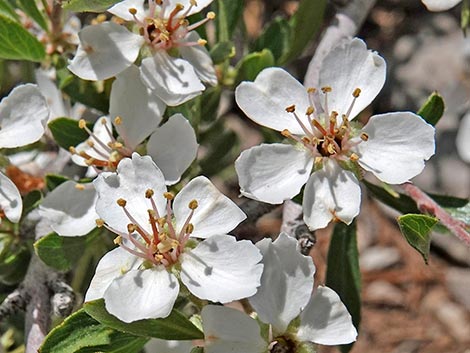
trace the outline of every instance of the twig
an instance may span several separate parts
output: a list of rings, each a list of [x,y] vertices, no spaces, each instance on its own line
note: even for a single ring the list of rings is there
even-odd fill
[[[27,294],[22,286],[20,286],[7,296],[4,301],[0,305],[0,322],[4,320],[8,317],[20,311],[24,311],[29,298],[27,298]]]
[[[417,204],[418,208],[421,212],[430,214],[434,216],[455,235],[468,246],[470,246],[470,233],[465,229],[469,226],[463,222],[454,218],[425,193],[413,184],[409,182],[400,185],[403,189]]]
[[[304,85],[307,87],[318,87],[318,80],[321,64],[324,58],[331,49],[344,39],[352,37],[356,35],[376,1],[377,0],[350,0],[347,5],[337,11],[332,23],[324,32],[319,43],[316,48],[314,56],[310,62],[305,76]]]

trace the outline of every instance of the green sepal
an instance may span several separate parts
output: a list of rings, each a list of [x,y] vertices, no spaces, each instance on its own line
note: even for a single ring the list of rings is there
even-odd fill
[[[440,119],[443,115],[445,108],[445,104],[443,98],[437,92],[433,92],[427,99],[426,102],[422,106],[417,113],[419,115],[431,125],[435,126]]]
[[[23,218],[30,212],[37,207],[38,207],[41,202],[43,198],[42,192],[39,190],[34,190],[30,192],[23,198],[23,205],[22,218]]]
[[[210,55],[214,64],[220,64],[229,59],[235,56],[235,52],[236,54],[234,43],[230,41],[226,41],[224,42],[220,42],[214,45],[214,46],[210,51]]]
[[[22,281],[26,273],[31,255],[30,251],[23,245],[18,246],[10,242],[8,249],[4,249],[2,252],[4,257],[0,263],[0,282],[5,284],[12,285],[18,283]]]
[[[273,55],[269,49],[263,49],[262,51],[250,53],[240,60],[236,67],[237,74],[235,80],[235,86],[237,86],[240,82],[245,81],[253,81],[260,72],[264,69],[275,65],[275,60]]]
[[[47,174],[45,178],[47,190],[51,191],[53,190],[63,183],[69,180],[70,179],[66,177],[61,175],[55,174]]]

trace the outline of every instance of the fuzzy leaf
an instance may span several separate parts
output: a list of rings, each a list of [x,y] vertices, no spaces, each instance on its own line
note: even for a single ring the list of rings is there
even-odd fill
[[[437,224],[438,220],[437,219],[426,215],[418,214],[408,214],[398,217],[397,221],[401,231],[410,245],[418,251],[422,256],[426,264],[428,264],[428,260],[431,240],[430,233],[433,227]]]
[[[7,0],[0,0],[0,15],[2,15],[6,17],[8,17],[15,21],[19,21],[20,20],[18,15],[15,11],[13,7],[11,5]]]
[[[43,14],[38,8],[35,1],[33,0],[17,0],[18,7],[21,9],[32,19],[43,29],[46,31],[48,30],[48,26],[44,16]]]
[[[422,106],[417,113],[419,115],[430,124],[434,126],[440,119],[443,115],[445,107],[444,101],[442,97],[436,91],[430,95],[426,101]]]
[[[139,336],[143,336],[163,339],[168,340],[185,340],[200,339],[204,337],[203,333],[183,315],[174,309],[167,318],[161,319],[149,319],[141,320],[130,323],[124,323],[106,311],[103,298],[95,301],[88,302],[84,304],[84,308],[87,313],[102,324],[117,330]]]
[[[64,2],[63,7],[68,10],[78,12],[100,12],[104,11],[115,4],[123,0],[69,0]]]
[[[57,144],[61,147],[68,150],[72,146],[76,146],[87,139],[89,136],[87,132],[79,127],[77,120],[72,119],[63,117],[52,120],[48,125],[49,128]],[[93,127],[90,123],[89,127],[92,131]]]

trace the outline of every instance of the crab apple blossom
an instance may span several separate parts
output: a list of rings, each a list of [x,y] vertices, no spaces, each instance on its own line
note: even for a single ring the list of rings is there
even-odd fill
[[[257,123],[281,132],[292,144],[263,144],[242,152],[235,165],[238,176],[242,194],[250,198],[274,204],[278,204],[297,195],[306,183],[303,198],[304,221],[313,230],[326,227],[332,219],[350,224],[359,212],[361,194],[359,182],[363,170],[371,172],[381,181],[392,184],[401,184],[420,173],[424,167],[424,162],[434,154],[434,127],[412,112],[396,112],[372,116],[363,128],[353,120],[376,96],[383,86],[385,79],[385,62],[379,55],[367,49],[363,41],[357,38],[335,47],[324,59],[319,79],[321,90],[305,87],[283,69],[269,68],[262,71],[253,82],[243,82],[236,88],[236,102],[248,117]]]
[[[209,12],[206,18],[191,25],[186,17],[199,12],[209,5],[213,0],[195,1],[149,0],[147,9],[143,0],[127,0],[116,4],[108,10],[112,14],[133,23],[139,33],[133,33],[126,28],[113,22],[106,22],[86,27],[79,33],[80,43],[74,58],[68,68],[79,77],[90,80],[100,80],[113,77],[132,65],[137,58],[142,47],[151,54],[141,59],[140,74],[143,82],[157,96],[170,106],[179,105],[201,94],[205,88],[201,81],[213,85],[217,84],[217,77],[209,53],[204,47],[206,41],[201,39],[194,30],[215,17],[214,13]]]
[[[462,1],[460,0],[422,0],[423,4],[427,7],[428,10],[433,11],[444,11],[449,9],[455,6]]]
[[[260,251],[248,241],[236,241],[234,237],[226,234],[246,218],[245,214],[229,199],[218,191],[207,178],[201,176],[190,181],[175,197],[167,191],[163,174],[148,156],[141,157],[134,152],[132,159],[126,158],[119,163],[116,173],[102,172],[94,182],[98,195],[96,210],[100,218],[96,223],[119,235],[114,241],[120,246],[104,256],[99,263],[86,295],[87,301],[103,297],[107,311],[126,322],[149,318],[160,318],[168,316],[179,293],[180,282],[196,297],[216,302],[228,302],[253,295],[259,286],[263,265],[259,263],[261,259]],[[205,239],[198,243],[194,238]]]
[[[297,241],[282,232],[274,242],[269,239],[264,239],[256,244],[263,255],[264,268],[260,287],[257,293],[248,299],[258,315],[258,321],[237,310],[225,307],[208,305],[202,311],[202,319],[205,336],[205,352],[210,353],[239,352],[244,353],[281,352],[297,352],[302,345],[313,343],[328,345],[346,344],[355,341],[357,334],[350,315],[337,294],[328,287],[320,286],[313,290],[315,268],[310,257],[300,254],[297,249]]]

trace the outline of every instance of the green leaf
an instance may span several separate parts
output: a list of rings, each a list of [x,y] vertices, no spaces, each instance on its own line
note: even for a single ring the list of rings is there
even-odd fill
[[[63,5],[63,9],[64,8],[71,11],[80,12],[102,12],[106,10],[113,5],[117,3],[123,1],[121,0],[66,0]]]
[[[277,61],[284,55],[288,52],[291,41],[291,29],[287,20],[281,17],[277,17],[264,29],[263,33],[259,36],[255,42],[253,47],[254,51],[260,51],[266,48],[270,50]]]
[[[215,22],[216,26],[216,30],[218,42],[224,42],[228,41],[232,39],[233,33],[242,15],[244,6],[244,0],[218,0],[213,3],[214,9],[217,16]]]
[[[348,226],[343,223],[336,224],[333,233],[330,243],[327,260],[326,285],[336,291],[347,308],[352,317],[353,324],[358,330],[362,313],[360,312],[361,306],[360,295],[361,287],[361,278],[359,266],[356,230],[356,224],[355,222]],[[350,351],[352,344],[341,346],[341,351],[345,353]]]
[[[0,0],[0,15],[2,15],[11,19],[15,21],[20,21],[20,19],[18,15],[15,11],[14,9],[8,1],[4,0]]]
[[[87,132],[79,127],[79,122],[76,120],[64,117],[63,117],[52,120],[48,125],[49,128],[57,144],[61,147],[68,150],[72,146],[76,146],[86,140],[89,136]],[[88,128],[93,129],[91,123]]]
[[[139,337],[114,330],[101,324],[88,315],[85,310],[81,309],[70,316],[57,326],[48,334],[39,350],[40,353],[94,353],[98,352],[121,353],[135,353],[140,352],[142,348],[148,340],[147,338]]]
[[[48,30],[48,26],[45,18],[43,14],[38,8],[36,4],[36,1],[32,0],[16,0],[18,7],[21,9],[30,17],[43,29],[47,32]]]
[[[45,178],[46,182],[46,186],[49,191],[51,191],[63,183],[69,180],[67,177],[61,175],[51,174],[47,174]]]
[[[207,142],[207,146],[208,150],[206,156],[200,162],[202,173],[207,176],[211,176],[216,174],[230,165],[235,161],[238,153],[238,136],[231,130],[222,131],[217,137],[205,139]]]
[[[280,60],[280,63],[285,63],[299,56],[303,51],[307,45],[313,38],[323,23],[323,18],[327,2],[327,0],[301,0],[298,9],[289,22],[291,29],[291,42],[289,50]]]
[[[169,340],[185,340],[200,339],[204,337],[203,333],[183,315],[174,309],[167,318],[161,319],[149,319],[141,320],[130,323],[124,323],[106,311],[103,299],[85,303],[84,308],[87,313],[102,324],[117,330],[139,336],[151,337]]]
[[[22,217],[26,217],[24,216],[26,215],[40,204],[43,198],[41,191],[37,190],[33,190],[24,197],[23,202],[23,208]]]
[[[393,195],[381,187],[373,184],[364,180],[362,181],[370,192],[380,201],[404,214],[409,213],[419,213],[418,209],[415,202],[409,197],[403,194],[397,193]]]
[[[228,41],[226,42],[220,42],[215,45],[211,50],[210,53],[212,60],[214,64],[219,64],[229,59],[235,55],[235,47],[233,43],[234,42]]]
[[[469,28],[470,26],[470,0],[464,0],[462,4],[461,15],[461,27],[464,32],[465,36],[466,34],[467,28]]]
[[[43,46],[36,38],[10,17],[2,15],[0,15],[0,58],[15,60],[42,61],[45,57],[45,50]]]
[[[275,60],[273,55],[269,49],[264,49],[260,52],[254,52],[247,55],[239,61],[236,68],[237,72],[235,82],[236,87],[240,82],[245,80],[249,81],[253,81],[259,73],[264,69],[275,65]]]
[[[419,115],[430,124],[434,126],[440,119],[443,115],[445,107],[444,101],[442,97],[436,91],[430,95],[426,101],[422,106],[417,113]]]
[[[102,229],[96,228],[85,236],[69,237],[60,236],[54,232],[43,237],[34,243],[35,252],[44,263],[49,266],[60,271],[68,271],[77,262],[83,253],[85,247],[94,242],[101,233]]]
[[[204,353],[204,348],[202,347],[194,347],[191,351],[190,353]]]
[[[426,215],[418,214],[408,214],[398,217],[397,221],[401,231],[410,245],[418,251],[422,256],[426,264],[428,264],[428,260],[431,240],[430,233],[433,227],[437,224],[438,220],[437,219]]]

